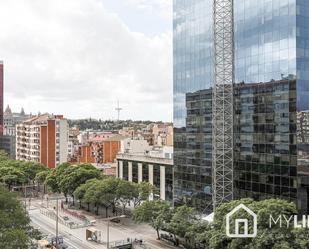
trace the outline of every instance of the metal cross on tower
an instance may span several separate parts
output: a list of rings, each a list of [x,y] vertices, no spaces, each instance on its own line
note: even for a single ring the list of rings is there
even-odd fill
[[[234,72],[234,48],[233,13],[233,0],[213,0],[213,13],[214,47],[214,75],[213,98],[213,119],[212,144],[213,148],[212,153],[213,163],[212,167],[213,167],[212,175],[213,179],[213,205],[214,209],[223,203],[233,199],[233,108],[233,94]]]

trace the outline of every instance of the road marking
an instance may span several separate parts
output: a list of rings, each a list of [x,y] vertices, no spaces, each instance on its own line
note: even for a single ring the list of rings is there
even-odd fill
[[[31,221],[37,225],[37,226],[41,227],[41,229],[45,230],[55,236],[55,234],[54,230],[51,229],[50,226],[46,225],[45,227],[41,225],[41,223],[32,215],[30,215]],[[87,243],[87,244],[79,238],[65,231],[61,230],[60,233],[64,235],[68,240],[70,236],[79,241],[86,247],[89,248],[93,249],[97,249],[97,248],[92,246]],[[78,249],[80,248],[78,247],[77,247],[73,244],[71,244],[75,242],[70,242],[66,241],[66,243],[72,246],[73,248]]]
[[[37,226],[41,228],[41,229],[46,231],[54,236],[55,236],[55,232],[49,228],[45,227],[42,226],[38,221],[33,218],[35,217],[31,217],[32,224],[33,223],[37,225]],[[71,243],[73,242],[66,241],[65,243],[71,246],[76,249],[77,249],[79,248],[75,246]]]

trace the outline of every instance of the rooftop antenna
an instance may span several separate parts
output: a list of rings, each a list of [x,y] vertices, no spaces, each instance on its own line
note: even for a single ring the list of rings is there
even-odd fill
[[[118,123],[120,119],[120,112],[124,109],[120,108],[119,101],[118,99],[117,104],[117,108],[114,109],[117,111],[118,115]]]

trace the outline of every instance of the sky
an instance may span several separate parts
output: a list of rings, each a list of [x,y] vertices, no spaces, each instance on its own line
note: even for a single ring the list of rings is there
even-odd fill
[[[69,119],[86,118],[117,119],[116,105],[119,99],[121,110],[120,119],[172,121],[172,0],[0,0],[0,58],[4,63],[4,84],[5,94],[4,99],[5,107],[8,103],[13,111],[20,111],[22,106],[27,113],[37,114],[38,112],[45,113],[63,114]]]

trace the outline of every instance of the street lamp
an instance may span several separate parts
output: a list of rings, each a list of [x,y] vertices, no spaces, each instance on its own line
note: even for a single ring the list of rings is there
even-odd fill
[[[58,214],[59,216],[59,204],[58,206],[59,199],[60,198],[56,197],[56,207],[53,208],[57,210],[55,210],[56,212],[56,248],[58,249],[58,228],[59,230],[58,226],[59,220]]]
[[[52,200],[56,200],[56,206],[54,208],[55,213],[56,217],[56,248],[58,248],[59,244],[58,240],[59,236],[59,200],[61,200],[65,198],[61,195],[57,195],[50,198]]]
[[[110,221],[115,219],[126,218],[126,215],[119,215],[121,216],[117,216],[109,218],[104,219],[106,222],[107,220],[107,249],[109,249],[109,223]]]

